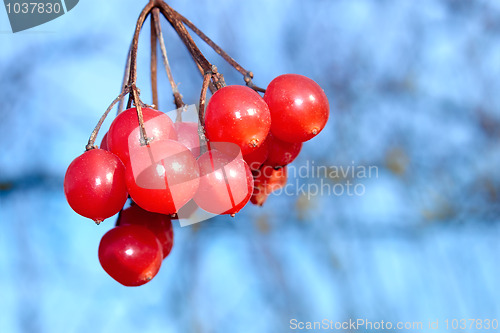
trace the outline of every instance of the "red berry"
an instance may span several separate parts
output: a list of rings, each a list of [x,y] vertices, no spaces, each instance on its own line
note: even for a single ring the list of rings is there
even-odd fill
[[[176,141],[170,140],[156,140],[147,146],[142,146],[131,151],[131,159],[126,168],[126,182],[129,193],[134,202],[144,209],[153,212],[170,215],[175,213],[194,196],[198,188],[199,182],[199,168],[196,160],[190,151],[183,145]]]
[[[240,147],[243,154],[247,154],[253,151],[263,143],[269,131],[271,124],[271,119],[269,109],[267,105],[259,94],[250,88],[245,86],[234,85],[224,87],[218,90],[211,98],[207,106],[205,114],[205,126],[207,138],[211,141],[216,142],[231,142],[236,144]]]
[[[215,214],[234,214],[244,207],[249,200],[253,190],[253,179],[250,169],[244,160],[238,154],[230,155],[226,154],[214,149],[203,153],[198,160],[200,168],[200,185],[198,191],[194,197],[194,200],[198,206],[208,212]]]
[[[197,158],[200,154],[200,144],[198,130],[198,123],[192,122],[175,122],[174,126],[177,132],[178,139],[176,140],[186,146],[193,154]]]
[[[119,158],[115,155],[107,151],[100,149],[92,149],[84,153],[75,159],[69,166],[66,173],[64,181],[64,189],[67,201],[74,211],[83,216],[92,219],[98,223],[116,214],[121,210],[127,199],[127,190],[125,182],[125,168]]]
[[[270,134],[267,139],[269,146],[269,152],[268,157],[264,164],[274,167],[281,167],[286,165],[292,162],[298,156],[300,152],[302,147],[302,143],[300,142],[295,143],[287,142],[278,139],[273,135]]]
[[[254,187],[254,191],[251,198],[251,202],[256,205],[262,206],[272,192],[276,191],[282,188],[286,185],[287,179],[287,167],[276,169],[270,166],[263,166],[259,171],[255,172]]]
[[[144,210],[136,204],[134,204],[121,212],[116,226],[135,225],[140,225],[144,226],[154,233],[162,245],[163,258],[167,257],[173,246],[173,229],[171,219],[169,215],[154,213]]]
[[[329,105],[327,97],[321,87],[314,81],[304,76],[295,74],[287,74],[276,77],[267,87],[264,99],[268,105],[271,113],[272,120],[271,131],[278,139],[289,142],[303,142],[309,140],[321,132],[325,126],[329,117]]]
[[[252,171],[257,170],[258,170],[268,157],[269,153],[269,141],[267,138],[262,144],[262,145],[252,152],[242,156],[245,161],[249,166]]]
[[[109,151],[108,146],[107,139],[108,135],[107,131],[103,138],[100,145],[100,149],[106,150]]]
[[[140,129],[136,108],[132,108],[124,111],[117,116],[112,123],[108,132],[108,146],[109,150],[118,156],[126,166],[129,161],[130,157],[129,151],[137,148],[141,146],[141,141],[142,135]],[[142,108],[143,119],[146,132],[148,138],[153,138],[153,141],[158,140],[164,140],[168,139],[177,140],[177,134],[174,128],[173,123],[167,115],[159,111],[147,108]]]
[[[143,226],[137,225],[127,225],[113,228],[106,233],[102,238],[99,246],[98,255],[101,265],[106,272],[114,279],[118,282],[126,286],[139,286],[148,282],[158,273],[163,259],[162,250],[160,242],[157,238],[150,230]]]

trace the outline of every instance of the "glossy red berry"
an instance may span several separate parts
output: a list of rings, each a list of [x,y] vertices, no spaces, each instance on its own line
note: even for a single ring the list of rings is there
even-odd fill
[[[127,190],[125,182],[125,168],[119,158],[115,155],[107,151],[100,149],[92,149],[84,153],[75,159],[69,166],[66,173],[64,181],[64,191],[68,202],[74,211],[83,216],[91,219],[99,223],[117,213],[121,210],[127,199]]]
[[[208,212],[215,214],[234,214],[240,211],[246,204],[249,200],[253,190],[253,178],[250,169],[244,160],[237,154],[231,155],[212,149],[201,155],[198,161],[200,168],[200,185],[198,191],[194,197],[194,200],[199,207]]]
[[[249,166],[252,171],[258,170],[261,166],[267,159],[269,154],[269,141],[267,138],[260,147],[259,147],[254,151],[248,154],[242,156],[245,161]]]
[[[265,202],[270,194],[275,191],[279,190],[285,186],[287,181],[287,170],[286,166],[282,168],[276,169],[270,166],[263,166],[259,171],[255,172],[254,185],[254,191],[251,198],[251,202],[256,205],[262,206]]]
[[[270,134],[267,140],[268,142],[268,157],[264,164],[274,167],[281,167],[287,165],[293,161],[298,156],[300,152],[302,147],[302,143],[300,142],[295,143],[287,142],[277,139],[274,135]]]
[[[240,147],[243,154],[247,154],[253,151],[263,143],[269,131],[271,124],[271,119],[269,109],[267,105],[259,94],[250,88],[245,86],[234,85],[224,87],[218,90],[211,98],[207,106],[205,114],[205,128],[207,137],[210,141],[217,142],[229,142],[234,143]]]
[[[162,245],[163,258],[168,256],[173,246],[173,229],[170,215],[154,213],[145,210],[136,204],[132,204],[130,207],[122,211],[117,222],[117,226],[134,225],[140,225],[144,226],[154,233]]]
[[[289,142],[303,142],[309,140],[321,132],[328,120],[329,116],[329,105],[327,97],[321,87],[314,81],[304,76],[295,74],[287,74],[276,77],[267,87],[264,99],[268,105],[271,113],[272,122],[271,131],[278,139]]]
[[[129,193],[134,202],[144,209],[149,211],[167,215],[175,213],[192,198],[198,189],[199,179],[199,170],[197,161],[189,150],[183,145],[176,141],[170,140],[155,140],[150,145],[139,147],[131,151],[131,159],[126,168],[126,182]]]
[[[104,270],[114,279],[118,282],[126,286],[139,286],[148,282],[158,273],[163,259],[162,248],[160,242],[151,230],[143,226],[137,225],[127,225],[113,228],[106,233],[102,238],[99,246],[98,253],[99,260]]]
[[[118,156],[126,166],[129,161],[130,157],[130,151],[141,146],[142,135],[140,129],[136,108],[131,108],[120,113],[113,121],[108,132],[108,137],[107,142],[109,150]],[[177,140],[177,134],[174,128],[173,123],[167,115],[159,111],[147,108],[142,108],[144,124],[147,136],[155,141],[168,139]]]
[[[192,122],[175,122],[174,126],[177,132],[178,139],[176,140],[186,146],[193,154],[197,158],[200,154],[200,144],[198,130],[198,123]]]

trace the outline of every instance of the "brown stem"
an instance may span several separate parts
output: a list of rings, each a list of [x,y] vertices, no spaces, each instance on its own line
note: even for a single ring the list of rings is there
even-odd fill
[[[199,105],[199,121],[203,128],[204,126],[204,117],[206,100],[206,96],[208,88],[210,82],[210,78],[212,75],[212,71],[208,71],[204,73],[202,89],[201,91]]]
[[[129,75],[131,58],[131,53],[132,43],[129,48],[128,54],[126,62],[125,70],[123,78],[121,87],[121,91],[124,91],[127,85],[129,79]],[[117,110],[117,114],[121,113],[123,109],[124,99],[120,99]]]
[[[151,77],[152,96],[153,104],[157,110],[158,108],[159,110],[158,93],[157,70],[157,41],[158,39],[157,30],[155,26],[155,21],[151,15],[151,59],[150,63]]]
[[[184,104],[182,97],[175,82],[170,66],[165,45],[163,36],[161,28],[160,18],[159,14],[160,12],[158,8],[154,8],[152,11],[152,21],[155,27],[156,32],[160,45],[161,52],[165,69],[166,69],[168,79],[171,86],[174,97],[174,102],[177,109],[181,109]]]
[[[186,26],[187,26],[207,44],[218,54],[239,72],[243,75],[247,75],[248,71],[246,70],[240,65],[220,47],[214,42],[198,28],[189,20],[180,13],[176,12],[178,16]]]
[[[137,57],[139,38],[141,30],[147,17],[156,5],[156,1],[150,1],[141,12],[137,21],[133,39],[132,42],[130,54],[130,65],[128,85],[131,91],[127,105],[127,109],[131,107],[133,100],[136,108],[141,134],[141,145],[145,145],[149,144],[150,140],[148,137],[144,126],[142,110],[142,102],[139,97],[139,90],[136,85],[137,77]]]
[[[214,85],[213,82],[210,82],[209,85],[209,90],[211,91],[212,95],[217,91],[217,90]],[[197,67],[198,68],[200,73],[202,77],[204,77],[204,73],[205,73],[201,67],[198,63],[196,63]]]
[[[205,143],[208,141],[205,135],[204,120],[205,108],[207,91],[209,86],[212,75],[212,71],[208,71],[204,73],[202,87],[200,95],[199,108],[199,121],[198,132],[200,143],[200,150],[204,150],[203,147],[205,147]],[[202,155],[203,151],[199,151]]]
[[[139,97],[139,90],[136,86],[135,84],[131,86],[131,94],[130,94],[133,100],[136,107],[137,114],[141,133],[141,137],[140,141],[141,145],[148,145],[151,141],[151,139],[147,137],[147,134],[145,129],[142,111],[142,104],[143,104]]]
[[[248,72],[244,77],[244,81],[245,81],[247,86],[258,92],[266,93],[266,89],[260,87],[253,84],[252,80],[253,78],[253,74],[252,72]]]
[[[129,87],[135,85],[137,80],[137,55],[139,38],[140,32],[145,21],[151,10],[155,7],[155,3],[151,1],[144,8],[141,12],[137,21],[134,36],[132,41],[131,54],[131,62],[129,80]]]
[[[86,151],[97,148],[94,144],[95,144],[95,140],[102,125],[107,116],[116,103],[122,100],[129,92],[130,91],[128,87],[126,87],[122,92],[111,104],[106,110],[104,114],[101,117],[91,135],[86,146]]]
[[[203,75],[203,84],[200,99],[200,110],[199,114],[200,126],[200,139],[205,139],[204,132],[204,114],[207,91],[209,87],[212,93],[225,86],[223,75],[217,72],[217,68],[210,63],[201,52],[187,30],[186,25],[199,36],[231,65],[242,74],[247,85],[257,91],[265,92],[265,90],[252,84],[253,73],[246,70],[209,38],[191,22],[174,10],[162,0],[150,0],[141,12],[137,21],[133,39],[129,51],[126,69],[122,85],[122,93],[112,104],[100,120],[89,140],[87,149],[93,149],[96,135],[102,123],[114,104],[119,101],[118,114],[123,106],[122,99],[129,92],[129,97],[127,108],[131,107],[133,101],[136,107],[141,133],[141,144],[146,145],[150,142],[144,126],[142,111],[143,104],[139,97],[139,90],[136,85],[137,77],[137,57],[139,36],[145,21],[152,11],[151,20],[151,80],[153,96],[153,104],[158,108],[157,65],[157,41],[159,41],[166,70],[174,95],[175,104],[179,108],[184,105],[182,98],[173,79],[167,56],[159,18],[160,11],[174,29],[187,48]]]
[[[161,11],[164,16],[169,22],[175,30],[183,42],[194,59],[196,63],[200,65],[205,72],[212,71],[212,65],[204,56],[196,45],[191,36],[184,25],[179,14],[175,11],[163,1],[159,1],[158,5]],[[225,86],[225,83],[222,75],[216,71],[213,71],[211,77],[212,81],[218,90],[219,89]]]
[[[140,33],[144,24],[144,23],[152,8],[154,8],[155,4],[153,1],[150,1],[144,8],[141,12],[137,21],[135,30],[132,42],[130,56],[131,56],[130,65],[129,75],[128,86],[131,87],[136,85],[137,77],[137,59],[138,45]],[[131,93],[128,100],[127,109],[131,108],[133,97]]]
[[[152,139],[147,137],[142,111],[144,105],[139,97],[140,92],[136,85],[137,81],[137,57],[139,38],[144,22],[151,12],[151,62],[150,66],[153,104],[158,108],[157,54],[157,42],[159,41],[164,63],[174,96],[175,103],[178,109],[184,105],[171,71],[163,38],[159,16],[159,11],[167,19],[187,48],[203,75],[203,82],[199,105],[199,118],[200,124],[199,128],[200,144],[206,141],[204,130],[204,117],[207,91],[209,87],[212,93],[225,86],[223,75],[217,72],[217,68],[210,63],[201,52],[187,30],[186,25],[245,77],[246,84],[257,91],[266,91],[252,84],[253,73],[246,70],[187,19],[174,10],[162,0],[150,0],[141,12],[137,21],[133,39],[129,49],[124,77],[122,84],[122,91],[105,112],[92,133],[86,146],[86,150],[96,149],[95,140],[105,119],[115,104],[119,102],[118,113],[123,109],[123,98],[129,93],[127,108],[131,107],[133,101],[136,108],[141,134],[141,145],[148,145]],[[177,117],[181,119],[181,113]]]
[[[207,44],[218,54],[227,62],[234,68],[244,76],[244,80],[249,87],[257,91],[265,92],[265,89],[259,87],[253,84],[252,80],[253,78],[253,73],[245,69],[237,62],[230,56],[219,46],[214,42],[197,27],[188,19],[181,14],[177,12],[176,13],[185,25],[187,26]]]

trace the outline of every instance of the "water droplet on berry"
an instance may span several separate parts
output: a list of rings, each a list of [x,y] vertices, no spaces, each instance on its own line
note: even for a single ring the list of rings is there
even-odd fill
[[[101,219],[94,219],[94,221],[96,224],[97,225],[98,225],[102,222],[104,221]]]

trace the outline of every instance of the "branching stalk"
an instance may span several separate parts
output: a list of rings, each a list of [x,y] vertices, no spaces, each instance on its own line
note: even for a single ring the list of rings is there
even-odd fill
[[[95,140],[101,127],[107,116],[112,109],[115,105],[117,102],[122,101],[125,96],[129,93],[129,89],[130,88],[126,87],[119,96],[115,98],[115,99],[107,109],[98,122],[91,135],[86,146],[86,151],[97,148],[95,145]]]
[[[185,45],[203,76],[203,83],[200,96],[199,111],[200,128],[199,129],[200,141],[205,141],[204,124],[204,115],[206,102],[207,90],[210,89],[212,93],[225,86],[224,77],[205,57],[197,46],[186,27],[190,29],[212,48],[227,62],[244,76],[245,83],[254,90],[265,93],[265,89],[256,86],[252,83],[253,73],[245,69],[240,65],[221,48],[185,17],[178,13],[162,0],[150,0],[141,12],[137,21],[133,38],[128,54],[125,73],[121,87],[122,91],[102,116],[92,134],[86,147],[87,151],[94,148],[95,139],[104,120],[115,104],[119,102],[117,113],[121,112],[123,108],[123,98],[129,93],[127,108],[131,107],[133,102],[136,108],[141,134],[141,145],[148,145],[151,139],[147,136],[143,119],[142,108],[146,105],[139,98],[140,92],[137,86],[137,59],[139,36],[145,21],[150,15],[151,19],[151,60],[150,67],[153,105],[158,109],[157,50],[157,46],[159,41],[164,66],[173,92],[175,105],[179,109],[185,106],[182,97],[174,80],[168,59],[160,22],[160,13],[165,17]],[[178,113],[177,121],[182,117]]]
[[[121,91],[123,92],[128,84],[131,59],[131,52],[132,44],[131,44],[128,52],[125,70],[121,86]],[[124,100],[125,99],[121,98],[118,104],[117,111],[117,115],[122,112],[123,108]]]
[[[151,15],[151,35],[150,33],[151,41],[151,59],[150,64],[151,78],[152,96],[153,104],[157,110],[159,108],[158,93],[157,70],[157,43],[159,36],[157,32],[155,21],[153,15]]]
[[[161,52],[163,60],[163,62],[167,75],[174,97],[174,102],[177,109],[181,108],[185,104],[182,100],[182,96],[179,91],[176,83],[173,76],[169,62],[165,45],[162,31],[161,30],[160,16],[159,15],[160,12],[158,8],[154,8],[152,11],[152,21],[155,27],[156,34],[157,34],[160,45]]]

